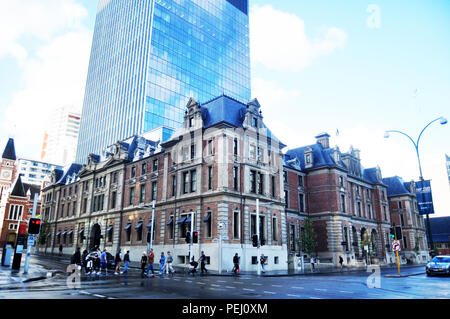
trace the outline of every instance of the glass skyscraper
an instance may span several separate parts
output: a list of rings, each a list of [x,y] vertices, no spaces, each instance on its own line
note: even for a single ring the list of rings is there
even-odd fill
[[[251,99],[250,84],[250,66],[248,0],[100,0],[98,8],[91,52],[76,158],[76,163],[85,163],[89,153],[100,154],[105,147],[130,136],[142,133],[160,126],[174,129],[182,124],[186,104],[191,96],[202,103],[223,94],[245,103]]]

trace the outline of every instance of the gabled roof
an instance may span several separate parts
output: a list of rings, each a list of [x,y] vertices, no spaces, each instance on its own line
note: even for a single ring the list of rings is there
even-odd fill
[[[9,139],[2,155],[2,158],[16,161],[16,156],[15,152],[14,141],[12,138],[9,138]]]
[[[430,218],[430,225],[432,233],[433,241],[436,242],[450,242],[450,217],[433,217],[435,218]]]
[[[404,195],[412,195],[411,193],[405,185],[405,183],[401,177],[397,176],[392,176],[394,177],[390,177],[384,178],[382,179],[383,184],[387,185],[387,196],[390,197]]]
[[[30,192],[31,199],[35,197],[33,196],[40,193],[40,186],[31,184],[23,183],[21,179],[21,176],[19,176],[14,184],[11,192],[11,196],[23,197],[27,197],[28,192]]]

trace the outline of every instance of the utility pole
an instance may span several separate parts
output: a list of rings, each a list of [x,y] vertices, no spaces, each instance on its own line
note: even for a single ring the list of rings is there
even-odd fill
[[[28,234],[27,247],[27,251],[24,269],[24,274],[26,274],[28,273],[29,265],[29,261],[31,253],[31,251],[35,241],[35,235],[33,234]],[[38,199],[38,195],[39,194],[35,193],[33,207],[32,213],[32,217],[30,218],[35,218],[36,214],[37,204]]]

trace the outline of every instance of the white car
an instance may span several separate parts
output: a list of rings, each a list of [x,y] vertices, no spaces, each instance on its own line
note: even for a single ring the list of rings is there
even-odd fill
[[[427,276],[434,274],[443,274],[450,275],[450,256],[446,255],[442,255],[438,256],[435,256],[426,266],[426,272]]]

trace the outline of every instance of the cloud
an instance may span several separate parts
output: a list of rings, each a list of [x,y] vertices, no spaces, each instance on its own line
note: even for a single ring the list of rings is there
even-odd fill
[[[321,38],[309,39],[306,34],[304,21],[295,15],[274,9],[271,5],[267,5],[260,7],[255,5],[251,8],[250,19],[250,31],[251,57],[253,62],[258,62],[270,69],[278,71],[289,71],[294,72],[299,71],[310,65],[313,60],[321,56],[329,54],[336,50],[344,47],[347,40],[347,34],[342,30],[335,27],[323,27],[321,30]]]
[[[74,110],[81,110],[84,96],[84,89],[86,81],[92,35],[92,31],[87,29],[82,22],[87,11],[74,1],[53,1],[49,0],[35,1],[27,1],[23,0],[14,5],[9,1],[0,4],[0,11],[9,6],[11,13],[16,19],[11,18],[10,21],[17,20],[11,28],[13,36],[8,36],[9,43],[16,48],[15,54],[11,49],[0,51],[0,62],[2,54],[11,54],[20,60],[21,86],[12,95],[10,105],[2,106],[0,124],[3,137],[10,136],[14,137],[18,156],[38,159],[42,145],[44,132],[50,114],[55,108],[67,105],[72,106]],[[36,49],[27,53],[21,42],[21,38],[34,41]],[[20,22],[28,17],[34,8],[36,16],[30,21],[25,21],[25,26],[19,26]],[[24,11],[24,18],[17,10],[20,5]],[[2,32],[1,38],[6,38]]]
[[[26,49],[26,43],[31,40],[48,41],[65,30],[83,29],[82,21],[88,14],[87,10],[81,5],[74,0],[2,0],[0,3],[0,59],[5,56],[9,55],[16,58],[20,66],[23,66],[28,55]]]

